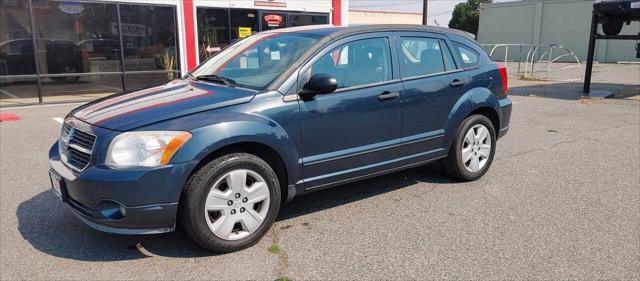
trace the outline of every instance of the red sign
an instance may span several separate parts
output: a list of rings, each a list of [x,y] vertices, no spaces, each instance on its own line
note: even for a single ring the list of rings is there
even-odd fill
[[[283,17],[279,15],[275,14],[269,14],[271,15],[266,15],[265,14],[264,19],[269,27],[276,27],[280,26],[283,20]]]

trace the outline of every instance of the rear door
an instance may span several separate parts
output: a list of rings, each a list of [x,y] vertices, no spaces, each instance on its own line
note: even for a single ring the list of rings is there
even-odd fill
[[[397,50],[401,77],[404,87],[404,118],[402,132],[403,141],[401,156],[412,156],[419,160],[424,160],[445,155],[446,151],[444,140],[444,133],[445,124],[454,105],[467,88],[468,77],[461,67],[457,66],[449,46],[447,38],[440,34],[417,32],[397,32],[396,37]]]
[[[300,84],[304,85],[312,74],[329,74],[335,77],[338,83],[338,88],[334,93],[315,96],[312,100],[299,100],[301,121],[303,156],[303,172],[306,188],[318,187],[379,171],[389,165],[388,161],[398,158],[401,142],[402,102],[401,98],[402,86],[393,63],[392,40],[392,33],[373,33],[353,36],[342,39],[327,47],[300,71]]]

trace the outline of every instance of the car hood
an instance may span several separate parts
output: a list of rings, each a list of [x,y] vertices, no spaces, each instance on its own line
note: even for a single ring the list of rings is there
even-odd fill
[[[233,88],[221,85],[200,82],[187,79],[178,79],[163,85],[129,93],[114,95],[92,102],[78,108],[71,112],[72,116],[89,124],[113,130],[124,131],[166,120],[186,115],[222,107],[248,102],[255,96],[256,92],[248,89]]]

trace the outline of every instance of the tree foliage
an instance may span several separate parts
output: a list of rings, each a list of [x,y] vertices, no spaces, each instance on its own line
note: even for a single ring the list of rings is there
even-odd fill
[[[467,0],[466,2],[460,3],[455,6],[453,11],[452,18],[449,23],[449,27],[466,31],[473,34],[477,35],[478,30],[479,18],[479,8],[480,4],[489,3],[493,2],[490,0]]]

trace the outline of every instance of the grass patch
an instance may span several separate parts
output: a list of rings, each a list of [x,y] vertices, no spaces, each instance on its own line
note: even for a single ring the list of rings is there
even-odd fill
[[[291,278],[284,276],[280,276],[282,277],[278,277],[278,278],[274,280],[277,281],[292,281],[292,279],[289,279]]]
[[[529,76],[523,75],[525,74],[520,74],[518,77],[519,80],[528,81],[542,81],[544,80],[535,77]]]
[[[277,244],[274,244],[270,245],[267,249],[269,253],[276,254],[280,253],[280,248]],[[276,279],[279,280],[281,279]],[[288,280],[287,278],[286,280]]]

